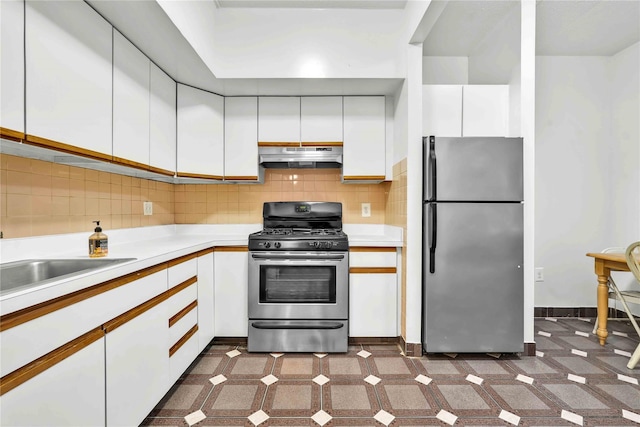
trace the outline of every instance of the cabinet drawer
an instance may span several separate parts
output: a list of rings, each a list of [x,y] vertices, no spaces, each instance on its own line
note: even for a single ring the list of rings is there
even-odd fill
[[[158,295],[167,290],[167,277],[166,268],[162,270],[136,280],[134,279],[130,282],[76,303],[41,316],[12,328],[4,330],[0,335],[0,358],[2,362],[0,366],[0,375],[3,376],[83,334]],[[115,282],[129,279],[121,278],[111,282]],[[109,286],[109,282],[97,286]]]
[[[169,327],[169,345],[172,346],[178,342],[189,330],[197,324],[197,306],[192,306],[191,310],[189,311],[175,323]]]
[[[197,282],[196,282],[178,293],[170,298],[168,302],[168,314],[169,318],[173,317],[191,303],[197,300]]]
[[[197,259],[194,253],[193,257],[182,262],[179,262],[183,259],[178,259],[173,261],[169,263],[170,266],[168,274],[168,289],[178,285],[192,277],[197,275]]]
[[[170,350],[170,379],[171,383],[175,382],[196,358],[199,352],[198,349],[198,343],[197,326],[187,331],[187,335],[183,336],[183,341],[175,344],[173,346]]]
[[[350,267],[397,267],[396,259],[397,260],[396,248],[381,248],[381,250],[369,252],[365,252],[360,250],[351,250],[349,254]]]

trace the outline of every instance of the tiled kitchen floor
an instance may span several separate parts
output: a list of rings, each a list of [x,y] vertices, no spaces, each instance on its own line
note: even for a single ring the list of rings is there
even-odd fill
[[[352,346],[347,354],[249,354],[244,347],[212,345],[205,350],[150,414],[142,425],[183,426],[253,425],[268,426],[427,426],[436,425],[493,426],[510,425],[533,426],[623,426],[640,424],[640,365],[633,370],[626,369],[629,355],[640,341],[628,321],[610,321],[607,345],[601,348],[592,332],[593,319],[560,318],[534,320],[538,356],[532,357],[502,356],[498,358],[483,354],[435,355],[412,358],[404,357],[396,345],[372,345]]]

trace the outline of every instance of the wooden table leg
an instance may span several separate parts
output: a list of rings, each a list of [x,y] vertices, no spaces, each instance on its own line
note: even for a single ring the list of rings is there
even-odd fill
[[[608,295],[609,291],[608,284],[608,274],[605,275],[600,273],[598,276],[597,301],[597,312],[598,316],[597,319],[598,325],[597,334],[600,344],[604,346],[606,343],[606,339],[608,335],[607,327],[608,311]]]

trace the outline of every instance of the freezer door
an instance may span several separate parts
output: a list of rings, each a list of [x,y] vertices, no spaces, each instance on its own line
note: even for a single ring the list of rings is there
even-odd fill
[[[437,233],[433,235],[429,221],[425,232],[425,247],[423,263],[423,311],[423,345],[426,352],[523,352],[523,205],[519,203],[439,203],[425,205],[425,218],[433,217],[434,209],[437,213]],[[429,245],[435,245],[435,253],[430,264]],[[428,242],[436,235],[436,241]]]
[[[429,137],[425,140],[424,178],[425,200],[452,201],[523,201],[523,138],[479,137],[450,138],[444,137]]]

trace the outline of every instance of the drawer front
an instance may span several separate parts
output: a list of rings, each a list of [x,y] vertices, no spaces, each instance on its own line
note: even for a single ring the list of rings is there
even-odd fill
[[[192,277],[197,275],[197,258],[193,258],[175,265],[170,266],[168,273],[168,289],[178,285],[183,282]]]
[[[198,336],[197,331],[179,347],[170,357],[170,379],[171,383],[175,382],[196,358],[199,352],[198,349]]]
[[[391,252],[350,252],[349,257],[350,267],[396,267],[396,262],[397,256],[395,251]]]
[[[193,307],[187,314],[182,317],[174,324],[169,328],[169,345],[172,346],[190,330],[193,326],[197,325],[197,307]]]
[[[170,298],[168,302],[168,312],[169,318],[175,315],[181,310],[183,309],[192,302],[197,299],[198,293],[197,282],[196,282],[178,293]]]
[[[0,375],[3,376],[34,360],[127,311],[164,292],[167,288],[167,271],[163,270],[155,273],[39,317],[0,333],[0,361]]]

